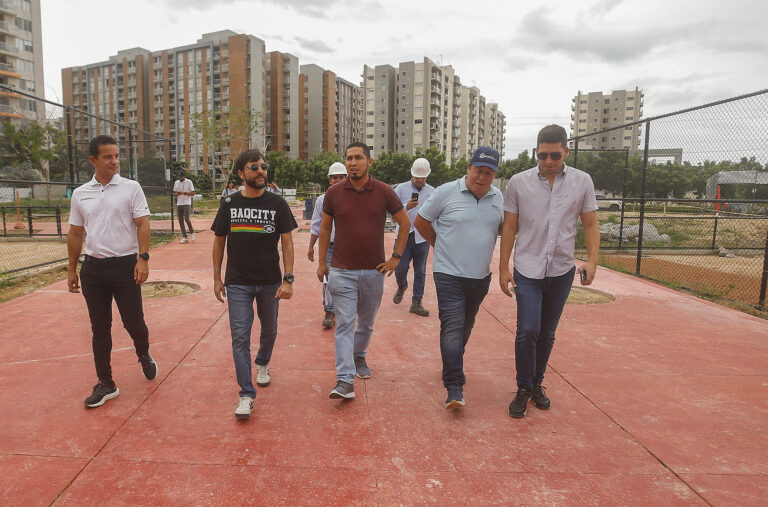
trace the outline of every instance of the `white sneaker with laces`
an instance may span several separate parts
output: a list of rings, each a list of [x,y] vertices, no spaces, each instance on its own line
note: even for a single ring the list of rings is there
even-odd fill
[[[257,385],[260,387],[265,387],[269,385],[271,381],[271,379],[268,367],[265,365],[257,365]]]
[[[247,397],[240,397],[238,404],[235,411],[235,418],[242,419],[249,418],[251,414],[253,407],[253,398]]]
[[[191,236],[191,241],[195,241],[196,239],[196,233],[192,233]]]
[[[184,238],[181,239],[180,243],[183,244],[187,243],[188,241],[188,239],[184,237]]]

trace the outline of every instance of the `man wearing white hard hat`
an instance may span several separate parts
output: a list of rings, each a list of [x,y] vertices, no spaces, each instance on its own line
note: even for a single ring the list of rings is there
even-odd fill
[[[314,262],[314,247],[319,235],[322,213],[323,204],[325,195],[321,195],[316,201],[310,227],[311,234],[307,256],[310,261]],[[321,325],[325,329],[331,329],[335,324],[335,313],[331,295],[328,289],[327,277],[323,282],[322,298],[325,315]],[[346,166],[342,163],[336,162],[329,167],[328,173],[329,187],[344,180],[347,176]],[[327,255],[325,261],[330,270],[330,262],[332,257],[335,233],[335,224],[331,232],[330,241]]]
[[[414,270],[412,303],[409,311],[425,318],[430,312],[423,307],[422,302],[424,292],[426,273],[426,266],[429,250],[429,244],[425,239],[415,228],[413,224],[420,208],[427,200],[435,189],[425,181],[431,172],[429,161],[425,158],[417,158],[413,163],[411,169],[411,179],[398,185],[395,190],[396,193],[405,207],[412,224],[401,260],[395,272],[398,288],[393,297],[393,302],[398,305],[402,300],[408,285],[407,278],[409,267],[412,261]]]

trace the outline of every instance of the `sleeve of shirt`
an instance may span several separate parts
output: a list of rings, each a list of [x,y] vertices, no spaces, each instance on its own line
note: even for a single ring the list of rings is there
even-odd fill
[[[333,207],[334,201],[334,192],[332,192],[333,186],[326,192],[324,199],[322,209],[323,212],[333,217],[334,215],[334,211]]]
[[[589,175],[586,175],[585,189],[581,212],[581,214],[597,210],[598,208],[595,194],[593,181]]]
[[[179,186],[180,182],[181,181],[177,180],[175,182],[174,180],[173,191],[174,192],[178,192],[179,190]]]
[[[69,224],[77,226],[84,226],[85,221],[82,212],[79,202],[77,199],[77,194],[73,193],[70,201],[70,205]]]
[[[141,187],[137,183],[135,186],[135,190],[133,195],[132,204],[132,211],[134,219],[150,215],[150,212],[146,198]]]
[[[518,201],[517,190],[514,178],[511,178],[508,183],[505,194],[504,198],[503,207],[503,211],[512,213],[519,214]]]
[[[226,199],[221,203],[211,228],[216,236],[225,236],[229,234],[230,216],[230,203]]]
[[[324,200],[324,196],[319,196],[315,204],[310,226],[310,233],[316,236],[319,236],[320,227],[323,213],[322,208]]]
[[[384,185],[386,197],[387,206],[389,213],[393,215],[400,211],[400,210],[404,208],[403,204],[398,196],[392,188],[387,185],[383,183],[381,184]]]
[[[188,188],[187,192],[192,192],[196,189],[194,189],[194,184],[191,179],[187,179],[188,183],[189,181]]]
[[[447,188],[451,183],[447,183],[437,188],[420,208],[418,214],[425,220],[431,223],[435,222],[441,213],[443,205],[443,196]]]
[[[410,195],[405,196],[406,192],[406,184],[404,183],[399,183],[395,189],[394,189],[401,203],[404,205],[410,200]]]
[[[284,199],[280,198],[281,204],[279,210],[279,212],[277,225],[279,234],[290,232],[298,227],[298,225],[288,204]]]

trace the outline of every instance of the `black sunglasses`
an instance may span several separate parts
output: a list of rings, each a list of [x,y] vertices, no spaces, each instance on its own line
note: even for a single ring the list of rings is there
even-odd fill
[[[263,162],[260,167],[257,163],[252,163],[245,166],[246,168],[251,170],[252,171],[256,171],[260,169],[266,172],[269,170],[269,164],[265,162]]]
[[[550,158],[554,161],[559,161],[562,157],[562,153],[560,152],[554,152],[550,153],[544,152],[537,152],[536,156],[541,161],[545,160],[549,157]]]

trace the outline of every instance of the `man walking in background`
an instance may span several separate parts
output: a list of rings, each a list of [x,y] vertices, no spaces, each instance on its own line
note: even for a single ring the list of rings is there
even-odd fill
[[[108,136],[101,135],[91,140],[89,161],[94,166],[94,176],[90,181],[75,189],[72,195],[69,221],[70,225],[67,242],[69,263],[68,268],[68,290],[77,294],[81,286],[88,310],[92,332],[92,347],[98,382],[85,402],[86,407],[95,408],[120,394],[112,376],[111,363],[112,338],[111,333],[113,297],[116,303],[124,326],[132,339],[144,376],[149,380],[155,379],[158,371],[157,365],[149,352],[149,332],[144,320],[141,291],[141,284],[147,280],[150,238],[149,210],[145,196],[139,184],[132,180],[122,178],[119,174],[119,151],[116,140]],[[79,276],[76,270],[85,238],[85,256]]]
[[[429,311],[422,306],[426,275],[426,265],[429,252],[429,244],[414,226],[415,220],[419,210],[432,194],[435,188],[425,182],[431,171],[429,161],[424,158],[417,158],[413,163],[411,169],[411,180],[399,184],[394,190],[405,207],[411,223],[411,227],[402,256],[395,273],[398,288],[393,297],[393,302],[398,305],[402,300],[408,286],[407,277],[409,266],[412,260],[414,270],[412,303],[408,311],[424,317],[429,316]]]
[[[311,234],[307,256],[311,263],[314,261],[314,246],[319,235],[321,221],[322,219],[322,211],[325,195],[320,195],[316,201],[310,227]],[[323,280],[322,287],[322,298],[325,315],[321,325],[325,329],[331,329],[336,323],[332,297],[328,289],[327,277]],[[329,168],[327,176],[329,181],[329,187],[344,180],[348,174],[345,165],[339,162],[335,162]],[[335,225],[332,227],[328,251],[325,262],[329,269],[332,255],[335,235]]]
[[[192,181],[186,177],[186,171],[180,170],[178,175],[179,179],[174,182],[173,192],[177,200],[177,213],[181,231],[183,237],[180,243],[188,243],[187,233],[185,229],[185,222],[189,229],[192,241],[196,240],[196,236],[190,217],[192,206],[192,199],[194,195],[194,185]]]
[[[574,253],[577,219],[581,219],[588,258],[578,269],[583,273],[582,285],[590,285],[594,279],[598,260],[600,236],[594,187],[590,175],[563,163],[569,153],[566,130],[558,125],[549,125],[539,132],[537,140],[538,166],[512,176],[507,186],[504,202],[505,217],[500,250],[499,283],[503,292],[509,296],[513,295],[508,285],[513,286],[517,307],[517,325],[515,345],[516,379],[518,390],[514,399],[509,406],[509,415],[516,418],[524,417],[530,398],[538,409],[548,410],[551,405],[542,383],[555,338],[555,333],[576,272]],[[509,260],[514,245],[513,274],[509,268]]]

